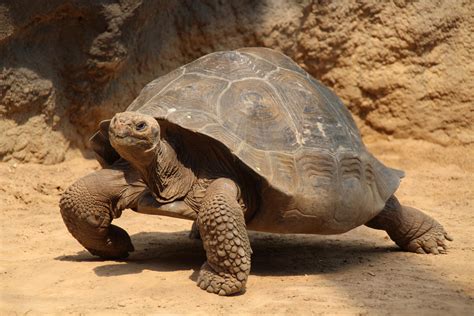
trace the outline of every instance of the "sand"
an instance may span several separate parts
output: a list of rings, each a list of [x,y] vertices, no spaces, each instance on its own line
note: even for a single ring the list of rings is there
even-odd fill
[[[187,237],[192,222],[163,217],[149,216],[127,211],[114,222],[128,231],[137,249],[126,261],[106,261],[95,258],[83,249],[67,231],[60,216],[58,202],[61,193],[79,177],[100,168],[96,161],[77,157],[56,165],[0,163],[0,315],[77,314],[152,314],[165,313],[194,314],[308,314],[340,315],[369,314],[466,315],[474,313],[474,186],[474,146],[458,146],[444,147],[417,140],[369,140],[369,149],[388,165],[405,170],[406,174],[397,196],[406,204],[423,209],[442,223],[454,238],[446,255],[419,255],[400,251],[383,232],[361,227],[342,235],[333,236],[250,234],[253,249],[252,268],[246,293],[231,297],[221,297],[204,292],[194,284],[199,270],[206,257],[200,242]]]

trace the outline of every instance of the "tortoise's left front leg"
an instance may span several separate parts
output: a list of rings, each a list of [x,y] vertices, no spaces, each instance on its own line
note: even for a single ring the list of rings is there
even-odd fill
[[[85,176],[74,183],[65,191],[60,200],[60,210],[65,224],[70,233],[91,253],[100,257],[113,259],[127,257],[129,253],[134,250],[130,237],[126,231],[119,227],[111,224],[113,219],[120,217],[123,209],[136,207],[138,198],[148,189],[140,179],[138,173],[123,161],[119,161],[108,168],[102,169]]]
[[[207,256],[207,261],[201,268],[197,283],[201,288],[209,292],[221,295],[229,295],[243,291],[250,271],[251,250],[245,223],[243,211],[237,200],[238,192],[236,184],[231,179],[216,179],[208,188],[198,215],[198,224],[200,233]]]
[[[110,259],[123,258],[127,257],[129,253],[134,250],[130,237],[124,229],[112,224],[112,220],[121,216],[123,210],[129,208],[139,213],[168,216],[189,219],[196,219],[196,213],[182,201],[165,204],[160,204],[153,196],[136,170],[131,167],[127,162],[120,160],[111,166],[97,171],[85,176],[77,181],[66,190],[60,200],[60,208],[61,214],[68,230],[91,254]]]
[[[395,196],[391,196],[386,203],[385,208],[374,218],[366,224],[369,227],[387,231],[388,235],[395,243],[403,249],[411,252],[422,253],[430,253],[434,254],[445,253],[447,247],[446,240],[452,241],[452,239],[447,233],[441,224],[434,219],[417,209],[401,205]]]

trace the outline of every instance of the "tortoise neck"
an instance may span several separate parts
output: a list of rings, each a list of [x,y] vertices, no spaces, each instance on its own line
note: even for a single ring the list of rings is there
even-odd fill
[[[180,160],[176,152],[172,146],[165,141],[161,141],[156,146],[154,158],[152,159],[150,164],[144,168],[140,168],[144,180],[159,202],[166,203],[183,198],[191,189],[196,177],[190,168],[186,167]]]

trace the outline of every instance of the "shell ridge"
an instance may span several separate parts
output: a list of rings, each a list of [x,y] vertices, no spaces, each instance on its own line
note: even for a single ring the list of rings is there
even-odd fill
[[[293,192],[298,188],[299,184],[299,177],[295,176],[297,168],[295,159],[294,155],[285,153],[279,153],[274,152],[267,154],[270,158],[271,169],[272,173],[270,180],[271,184],[278,180],[279,185],[283,186],[286,191]]]
[[[360,133],[357,128],[354,121],[352,120],[344,113],[338,108],[335,109],[342,115],[346,127],[350,133],[350,135],[354,140],[354,136],[356,138],[361,138]],[[339,97],[336,97],[335,100],[340,106],[341,108],[345,108],[349,113],[349,115],[351,115],[348,109],[342,102]],[[357,135],[352,134],[353,131],[355,131]],[[329,90],[328,88],[325,89]]]
[[[182,78],[185,73],[185,70],[183,66],[182,72],[179,76],[172,80],[167,84],[151,98],[140,107],[140,108],[144,108],[156,98],[161,95],[162,92],[166,91],[167,88],[172,84],[181,78]]]
[[[271,82],[265,80],[265,81],[275,94],[277,97],[280,104],[286,112],[290,115],[291,119],[290,121],[292,126],[294,129],[295,135],[297,142],[300,146],[301,148],[302,143],[302,139],[300,131],[296,123],[298,120],[297,121],[297,116],[294,111],[288,109],[285,105],[281,96],[278,92],[278,91],[275,87]]]
[[[221,100],[223,96],[230,88],[231,87],[233,82],[231,81],[226,81],[228,82],[226,87],[222,90],[217,98],[215,112],[217,113],[216,116],[218,117],[218,121],[221,122],[222,122],[221,117],[221,113],[220,109],[221,105]]]
[[[269,80],[270,76],[277,72],[278,72],[282,69],[284,68],[278,67],[277,68],[269,72],[265,75],[264,80]]]
[[[238,52],[245,55],[248,55],[256,59],[258,59],[267,63],[273,66],[278,67],[280,67],[271,61],[267,60],[266,60],[263,58],[257,55],[250,52]]]
[[[204,78],[215,79],[223,81],[229,82],[233,81],[222,77],[209,74],[206,74],[193,71],[189,71],[185,70],[184,74],[190,75],[194,75],[199,76]]]
[[[320,95],[323,97],[331,111],[335,116],[335,117],[339,117],[341,113],[334,107],[332,103],[323,92],[320,88],[316,81],[307,74],[307,77],[315,86]],[[345,134],[350,136],[352,141],[352,134],[349,130],[347,126],[347,122],[346,122],[345,118],[343,118],[345,123],[343,127],[346,132],[347,133]],[[334,139],[333,138],[329,138],[331,141],[333,146],[331,147],[337,149],[337,147]],[[353,147],[353,142],[351,142],[351,149],[355,151],[354,145]]]
[[[352,156],[341,157],[339,161],[339,168],[341,172],[341,179],[353,177],[359,180],[363,179],[362,178],[362,167],[363,163],[361,159],[357,156],[354,156],[350,155]]]
[[[186,114],[191,115],[194,113],[202,113],[202,111],[193,109],[183,109],[185,110],[168,111],[164,117],[165,119],[171,121],[169,122],[173,122],[173,120],[170,120],[169,117],[173,115],[180,114]],[[207,124],[202,127],[203,128],[209,125],[219,121],[215,114],[209,113],[205,113],[205,115],[215,120],[215,122],[212,122]]]
[[[371,164],[375,175],[374,179],[381,198],[385,201],[394,193],[399,186],[401,181],[401,177],[403,177],[403,171],[398,170],[387,167],[374,157],[372,154],[368,153],[369,155]]]
[[[305,174],[303,181],[308,183],[311,187],[316,186],[315,183],[317,183],[318,179],[321,178],[327,181],[334,181],[338,183],[337,161],[332,154],[322,152],[314,150],[305,150],[298,154],[299,159],[297,159],[298,163],[298,169],[300,170],[300,174]]]
[[[262,81],[267,83],[268,81],[264,78],[258,77],[254,77],[251,76],[247,77],[239,79],[230,80],[231,83],[236,83],[249,80],[257,80]]]
[[[353,134],[353,129],[352,127],[355,123],[348,118],[345,113],[344,113],[336,106],[328,98],[324,92],[321,88],[322,85],[308,73],[306,75],[309,80],[316,86],[316,88],[328,103],[328,105],[338,117],[341,117],[344,123],[343,126],[344,129],[352,141],[351,144],[351,148],[354,150],[360,150],[360,148],[354,148],[354,144],[359,145],[360,141],[360,135],[357,129],[356,131],[356,135]],[[346,107],[336,95],[333,100],[338,103],[339,106],[345,108],[349,111]],[[327,87],[328,92],[333,93]],[[362,143],[360,147],[364,147]]]
[[[290,71],[303,77],[304,77],[304,75],[292,69],[284,67],[279,66],[273,62],[269,60],[267,60],[261,57],[250,52],[241,52],[239,53],[250,55],[253,57],[262,61],[264,61],[271,65],[281,69],[284,69]],[[299,67],[302,68],[290,58],[285,55],[281,53],[280,53],[283,57],[288,58],[288,60],[295,64]]]

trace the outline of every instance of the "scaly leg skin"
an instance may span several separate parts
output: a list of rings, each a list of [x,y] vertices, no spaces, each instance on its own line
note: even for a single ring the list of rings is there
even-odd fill
[[[238,191],[234,182],[227,179],[216,179],[207,190],[198,217],[198,226],[208,260],[201,268],[197,283],[200,288],[209,292],[221,295],[230,295],[244,291],[250,270],[251,258],[251,249],[246,229],[243,211],[237,200]]]
[[[119,161],[110,168],[99,170],[80,179],[68,188],[61,197],[60,208],[63,219],[70,233],[92,254],[108,259],[126,258],[134,248],[127,232],[119,227],[111,224],[112,219],[120,217],[122,209],[136,207],[138,198],[147,190],[145,184],[140,180],[137,172],[130,168],[127,162]]]
[[[435,254],[446,253],[447,245],[446,240],[452,241],[453,240],[447,233],[441,224],[429,216],[414,208],[401,205],[394,195],[387,202],[385,208],[374,218],[366,224],[369,227],[387,231],[389,236],[398,246],[407,251],[423,254],[430,253]]]

